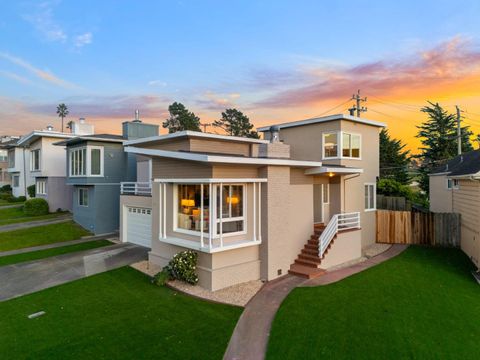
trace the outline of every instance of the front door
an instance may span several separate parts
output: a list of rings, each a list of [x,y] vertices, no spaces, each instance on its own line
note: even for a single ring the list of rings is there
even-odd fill
[[[326,224],[330,219],[329,209],[330,197],[330,187],[328,183],[324,184],[314,184],[314,223],[322,223]]]

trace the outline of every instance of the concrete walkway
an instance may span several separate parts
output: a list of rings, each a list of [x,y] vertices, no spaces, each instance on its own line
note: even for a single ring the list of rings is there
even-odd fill
[[[52,257],[36,261],[14,264],[0,267],[0,301],[9,299],[36,292],[40,290],[48,288],[107,271],[147,259],[149,249],[133,244],[125,243]]]
[[[386,251],[363,262],[341,269],[328,272],[324,275],[318,278],[309,280],[289,275],[277,280],[267,283],[254,297],[247,305],[238,322],[235,328],[223,360],[261,360],[265,358],[266,351],[272,322],[278,309],[285,298],[291,290],[298,286],[313,286],[326,285],[335,282],[379,264],[396,256],[405,250],[409,245],[398,245],[396,244]]]
[[[6,225],[0,226],[0,232],[4,232],[17,230],[40,226],[60,223],[67,222],[72,220],[71,214],[66,216],[60,216],[55,218],[49,219],[39,220],[26,222],[14,223]]]

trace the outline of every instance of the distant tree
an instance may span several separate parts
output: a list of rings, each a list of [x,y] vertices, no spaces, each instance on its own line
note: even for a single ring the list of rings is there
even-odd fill
[[[66,128],[70,130],[71,134],[73,130],[73,126],[74,122],[73,121],[69,121],[66,126]]]
[[[404,150],[406,144],[402,144],[401,140],[399,140],[390,137],[387,129],[383,129],[380,133],[380,178],[388,179],[392,179],[402,184],[408,184],[410,180],[407,168],[410,161],[410,153],[408,150]]]
[[[184,105],[180,103],[175,102],[169,106],[168,110],[171,116],[163,122],[163,127],[168,129],[169,133],[175,133],[175,132],[188,130],[201,132],[200,125],[200,118],[195,115],[194,113],[189,111]]]
[[[221,119],[214,121],[213,126],[221,128],[231,136],[235,136],[251,138],[259,138],[258,134],[254,129],[253,131],[254,126],[250,122],[249,118],[240,111],[236,109],[226,109],[222,114]]]
[[[63,133],[64,129],[64,119],[69,113],[67,106],[63,103],[62,103],[57,106],[57,110],[56,112],[61,119],[62,119],[62,123],[61,130]]]
[[[420,185],[421,189],[428,193],[429,183],[428,175],[433,168],[450,159],[457,156],[457,127],[455,115],[449,113],[445,110],[437,103],[428,102],[428,105],[420,110],[427,115],[428,119],[418,127],[419,131],[416,137],[420,138],[422,146],[420,149],[421,153],[417,156],[421,159],[420,176]],[[461,128],[461,132],[462,152],[474,150],[469,137],[473,134],[467,126]]]

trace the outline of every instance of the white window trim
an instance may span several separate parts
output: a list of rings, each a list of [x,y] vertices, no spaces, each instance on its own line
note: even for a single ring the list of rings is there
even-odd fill
[[[87,187],[79,187],[78,190],[78,206],[85,207],[89,207],[89,196],[88,194],[89,192]],[[80,202],[80,190],[85,191],[86,191],[87,195],[87,205],[82,205]]]
[[[12,178],[12,187],[16,188],[20,187],[20,176],[18,175],[13,175]],[[17,184],[16,186],[15,183],[15,178],[17,178],[18,179]]]
[[[373,186],[373,208],[365,208],[364,211],[366,212],[370,212],[375,211],[377,210],[376,195],[376,183],[364,183],[364,193],[365,191],[365,187],[369,186]]]
[[[41,149],[34,149],[30,151],[30,171],[33,172],[40,172],[42,169],[42,156]],[[38,152],[38,166],[40,166],[36,169],[34,168],[35,158],[34,153],[35,153]]]
[[[448,179],[447,177],[446,184],[446,189],[449,190],[458,190],[459,188],[459,180],[457,179]],[[451,184],[451,186],[448,185]],[[456,181],[456,186],[455,184]]]
[[[362,146],[363,148],[362,136],[361,134],[347,131],[328,131],[322,133],[322,160],[346,159],[351,160],[362,160]],[[352,135],[359,136],[360,142],[359,157],[347,157],[343,156],[343,134],[347,134]],[[325,157],[325,136],[330,134],[337,134],[337,156],[331,157]]]
[[[41,195],[47,195],[47,184],[46,180],[37,180],[36,182],[35,191],[36,189],[36,194]],[[42,184],[40,187],[39,184]]]
[[[327,184],[321,184],[322,188],[321,189],[322,195],[322,199],[321,200],[323,205],[327,205],[330,204],[330,194],[329,183],[325,183]],[[328,201],[326,202],[324,202],[325,195],[324,191],[325,192],[327,193]]]
[[[98,146],[86,145],[88,146],[76,147],[69,150],[68,154],[68,159],[69,177],[73,178],[90,177],[104,177],[104,146]],[[71,154],[76,151],[81,152],[84,148],[86,151],[86,160],[85,158],[86,163],[85,167],[86,169],[86,173],[81,175],[73,175],[72,173],[73,167],[72,156]],[[100,174],[91,174],[91,150],[98,149],[100,150]]]

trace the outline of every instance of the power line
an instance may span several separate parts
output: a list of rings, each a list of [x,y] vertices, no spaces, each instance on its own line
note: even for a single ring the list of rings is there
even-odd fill
[[[349,99],[344,102],[340,104],[339,104],[332,108],[327,110],[322,113],[311,118],[312,119],[323,116],[324,115],[331,112],[332,111],[337,109],[346,104],[350,102],[351,99]]]
[[[359,89],[356,94],[353,94],[351,100],[355,100],[356,102],[354,106],[352,108],[348,109],[351,115],[353,116],[356,111],[356,116],[360,118],[361,113],[367,111],[367,108],[362,106],[361,105],[362,102],[366,102],[367,101],[367,97],[363,98],[361,98],[360,93],[360,89]]]

